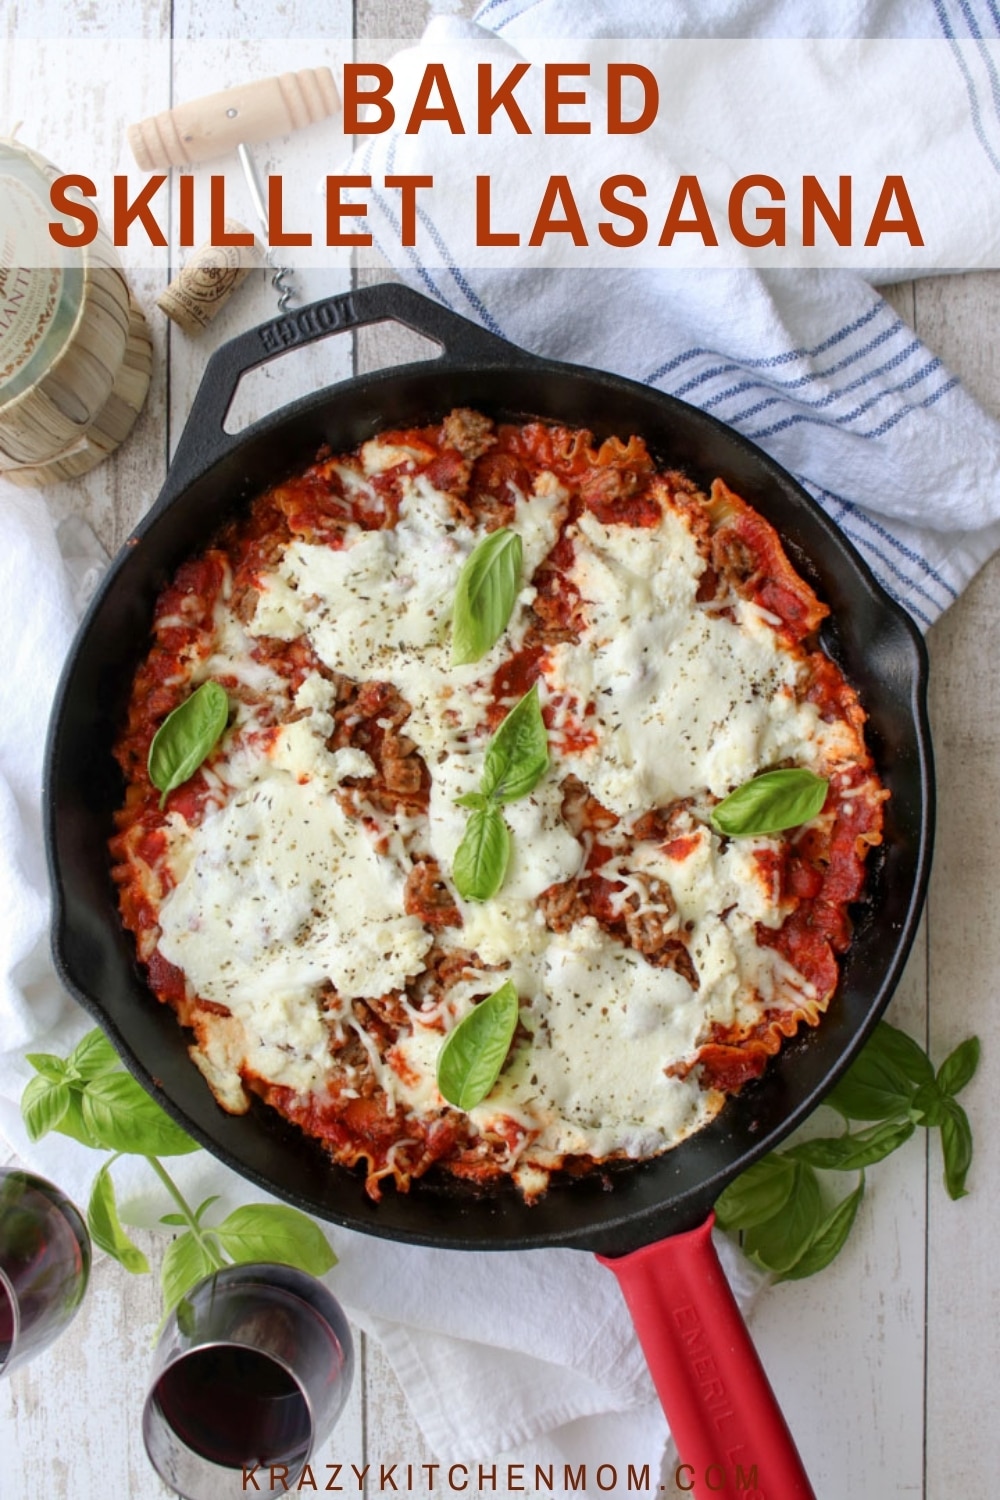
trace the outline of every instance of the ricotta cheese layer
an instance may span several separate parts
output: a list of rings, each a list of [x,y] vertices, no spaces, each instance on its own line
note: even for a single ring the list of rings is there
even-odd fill
[[[857,699],[809,637],[825,610],[790,568],[770,527],[727,491],[710,501],[679,475],[657,473],[640,443],[603,445],[539,425],[498,431],[473,413],[454,413],[441,427],[379,437],[273,490],[160,600],[154,650],[139,675],[119,755],[131,788],[114,844],[125,922],[135,930],[153,987],[197,1034],[193,1055],[225,1108],[240,1110],[254,1091],[325,1143],[338,1161],[366,1160],[371,1193],[390,1175],[403,1185],[435,1164],[481,1184],[512,1176],[530,1198],[567,1159],[648,1158],[700,1128],[801,1022],[816,1024],[831,995],[866,846],[879,840],[881,792],[863,741]],[[536,683],[549,745],[549,767],[532,792],[503,807],[512,855],[501,888],[486,901],[463,898],[452,874],[491,736],[531,683]],[[451,663],[451,611],[461,571],[474,549],[501,523],[522,538],[523,576],[504,631],[478,662]],[[179,701],[210,677],[227,689],[232,710],[225,736],[190,782],[159,803],[140,762],[164,698]],[[519,995],[520,1021],[505,1064],[485,1099],[462,1112],[439,1092],[436,1064],[447,1034],[509,979]],[[827,804],[812,825],[772,837],[722,838],[711,822],[712,807],[759,772],[801,766],[829,780]]]

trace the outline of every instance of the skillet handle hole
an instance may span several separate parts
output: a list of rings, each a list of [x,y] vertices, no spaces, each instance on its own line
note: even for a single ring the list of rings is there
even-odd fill
[[[352,378],[355,374],[441,358],[442,345],[397,322],[388,320],[343,331],[354,337],[333,337],[309,346],[294,346],[242,375],[222,425],[226,435],[235,436],[274,411],[336,382]]]

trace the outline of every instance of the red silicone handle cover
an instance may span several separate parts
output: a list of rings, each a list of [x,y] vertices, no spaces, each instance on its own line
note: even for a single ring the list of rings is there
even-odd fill
[[[624,1294],[685,1470],[684,1479],[694,1495],[751,1500],[815,1500],[815,1495],[711,1241],[712,1215],[702,1226],[617,1258],[597,1258],[614,1273]]]

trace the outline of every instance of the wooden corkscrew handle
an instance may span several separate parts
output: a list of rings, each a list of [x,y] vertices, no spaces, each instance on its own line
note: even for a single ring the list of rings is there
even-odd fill
[[[301,128],[329,117],[339,108],[339,97],[331,70],[325,66],[286,73],[238,86],[176,106],[129,127],[126,135],[139,169],[151,172],[208,160],[235,150],[238,145],[283,137]]]

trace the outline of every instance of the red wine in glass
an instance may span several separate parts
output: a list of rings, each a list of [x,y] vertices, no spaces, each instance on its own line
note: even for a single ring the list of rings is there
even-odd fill
[[[182,1299],[165,1327],[155,1354],[153,1377],[143,1413],[143,1434],[149,1459],[162,1478],[187,1500],[215,1500],[254,1467],[286,1466],[286,1483],[293,1488],[315,1448],[329,1436],[347,1398],[354,1370],[351,1333],[342,1309],[322,1282],[294,1268],[276,1263],[229,1266],[204,1279]]]
[[[194,1351],[169,1367],[156,1387],[159,1409],[178,1437],[196,1453],[215,1464],[232,1468],[304,1464],[311,1444],[312,1426],[308,1404],[298,1384],[286,1369],[269,1356],[251,1348],[223,1345]]]
[[[90,1237],[79,1212],[58,1188],[41,1178],[17,1168],[0,1168],[0,1374],[6,1374],[41,1351],[61,1333],[76,1314],[85,1292],[91,1263]]]

